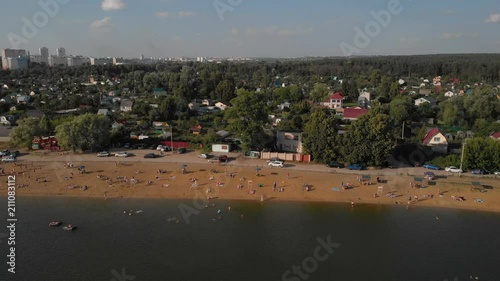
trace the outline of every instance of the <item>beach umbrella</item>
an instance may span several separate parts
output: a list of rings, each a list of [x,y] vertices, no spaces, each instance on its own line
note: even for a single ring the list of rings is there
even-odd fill
[[[78,170],[79,169],[80,170],[84,170],[85,168],[85,166],[79,166]]]
[[[262,168],[258,167],[254,169],[258,172],[262,170],[260,169]]]
[[[182,168],[186,168],[187,166],[187,164],[182,164],[181,166]]]

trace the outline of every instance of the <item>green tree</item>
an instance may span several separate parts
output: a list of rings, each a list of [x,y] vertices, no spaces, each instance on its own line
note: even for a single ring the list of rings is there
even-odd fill
[[[313,90],[311,91],[310,96],[313,101],[318,102],[324,101],[328,94],[328,86],[324,83],[316,83],[314,86]]]
[[[338,120],[336,119],[334,114],[327,109],[318,108],[313,111],[304,129],[303,136],[303,143],[306,153],[310,154],[315,162],[326,163],[333,160],[337,160],[340,156],[340,138],[338,134]]]
[[[33,138],[43,136],[44,132],[40,125],[40,121],[38,119],[28,118],[24,118],[17,122],[18,126],[14,127],[10,133],[11,141],[14,145],[21,147],[25,147],[31,150]]]
[[[500,170],[500,142],[491,138],[472,138],[467,140],[464,149],[464,155],[463,168],[466,170],[479,168],[491,171],[496,171]]]
[[[411,120],[411,114],[413,111],[413,103],[412,99],[405,97],[397,97],[392,100],[389,105],[389,114],[393,121],[395,122],[392,123],[396,125],[400,125],[404,122],[407,122]]]
[[[267,136],[263,129],[268,120],[268,116],[266,110],[265,97],[260,93],[246,91],[241,89],[237,91],[237,97],[231,101],[232,107],[225,111],[225,118],[228,122],[230,131],[240,136],[242,141],[242,148],[246,150],[259,150],[259,151],[265,147]]]
[[[384,114],[374,114],[370,112],[352,123],[348,130],[344,135],[344,144],[342,147],[342,151],[343,157],[347,162],[364,164],[372,166],[380,166],[390,155],[392,146],[391,137],[392,133],[390,124],[391,116]]]
[[[226,80],[221,81],[217,86],[215,90],[216,96],[217,99],[221,101],[225,102],[229,101],[235,97],[235,88],[234,84],[230,81],[226,79]]]
[[[110,120],[106,116],[91,114],[85,114],[77,117],[73,120],[59,125],[56,129],[56,136],[61,146],[65,149],[76,151],[82,151],[89,150],[96,151],[100,146],[109,144],[111,135],[110,132]]]

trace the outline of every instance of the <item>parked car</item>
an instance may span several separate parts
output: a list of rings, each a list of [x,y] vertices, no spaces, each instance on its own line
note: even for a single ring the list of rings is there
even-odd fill
[[[127,157],[131,155],[127,152],[119,152],[115,154],[115,157]]]
[[[12,156],[5,156],[4,158],[3,156],[1,161],[4,162],[15,162],[16,160],[16,158]]]
[[[179,148],[177,151],[177,153],[182,154],[187,152],[187,149],[185,148]]]
[[[269,162],[267,163],[275,161],[280,161],[284,162],[285,161],[277,157],[273,157],[271,158],[270,158],[265,161]]]
[[[203,154],[199,154],[198,157],[198,158],[207,159],[209,158],[209,155],[204,153]]]
[[[11,155],[15,158],[17,158],[20,154],[21,153],[17,150],[13,152],[12,151],[10,155]]]
[[[463,170],[454,166],[448,166],[450,167],[445,167],[445,171],[453,173],[463,173]]]
[[[102,151],[98,153],[97,152],[97,157],[107,157],[111,155],[106,151]]]
[[[358,164],[351,164],[347,166],[347,169],[352,170],[361,170],[363,169],[362,165]]]
[[[284,165],[283,161],[271,161],[273,162],[269,162],[268,165],[272,167],[278,167],[283,168],[284,166]]]
[[[124,148],[128,149],[132,147],[131,146],[130,143],[125,143],[124,146]]]
[[[328,163],[327,162],[326,166],[332,168],[344,168],[344,164],[338,162],[332,161]]]
[[[0,156],[6,156],[10,154],[10,151],[8,150],[2,150],[4,151],[0,151]]]
[[[218,158],[220,163],[224,163],[228,161],[228,156],[226,155],[220,155]]]
[[[496,171],[495,173],[494,171],[494,175],[500,175],[500,171]]]
[[[423,167],[427,169],[436,170],[440,170],[441,168],[439,166],[431,164],[424,164]]]
[[[220,161],[218,156],[215,156],[213,157],[209,159],[208,158],[208,163],[219,163],[219,161]]]
[[[158,145],[153,145],[155,144],[151,145],[150,144],[149,149],[154,150],[156,150],[157,146]]]
[[[154,153],[148,153],[144,155],[144,158],[153,158],[153,159],[158,157],[160,156]]]
[[[471,171],[473,175],[474,174],[479,175],[489,174],[490,172],[483,169],[476,169]]]

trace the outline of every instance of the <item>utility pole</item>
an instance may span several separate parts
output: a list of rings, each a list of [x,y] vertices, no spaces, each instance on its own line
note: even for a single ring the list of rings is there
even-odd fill
[[[404,140],[404,134],[405,126],[405,122],[403,121],[402,131],[402,135],[401,136],[402,140]]]
[[[171,149],[173,155],[173,130],[172,125],[170,125],[171,137]]]
[[[461,157],[460,166],[460,170],[463,170],[463,163],[464,157],[465,145],[467,140],[466,138],[463,142],[462,146]]]

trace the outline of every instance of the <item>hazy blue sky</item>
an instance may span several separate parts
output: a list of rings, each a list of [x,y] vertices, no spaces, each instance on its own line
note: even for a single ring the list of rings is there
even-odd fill
[[[36,53],[40,46],[47,46],[53,55],[57,47],[65,47],[68,54],[78,54],[92,56],[114,56],[137,57],[141,54],[158,57],[201,56],[262,56],[273,57],[320,56],[336,56],[345,54],[340,47],[342,42],[356,47],[356,54],[365,55],[448,53],[479,53],[500,51],[500,5],[498,0],[459,1],[447,0],[401,0],[398,14],[393,14],[390,22],[364,44],[355,43],[356,27],[362,30],[374,19],[371,11],[387,10],[388,3],[395,0],[196,0],[2,0],[0,12],[0,48],[13,48],[10,38],[18,36],[19,47]],[[59,6],[59,11],[44,23],[44,10],[39,3],[55,2],[68,2]],[[23,32],[23,17],[32,23],[34,15],[41,27],[33,34]]]

